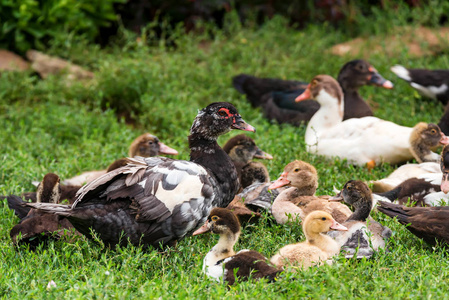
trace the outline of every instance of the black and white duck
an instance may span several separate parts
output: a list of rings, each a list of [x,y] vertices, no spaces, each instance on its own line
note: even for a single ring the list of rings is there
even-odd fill
[[[11,229],[10,236],[14,244],[19,245],[24,244],[28,244],[31,249],[35,249],[39,244],[52,239],[57,240],[63,237],[70,237],[74,235],[80,235],[66,218],[53,214],[46,213],[38,210],[23,206],[25,202],[20,197],[13,195],[7,197],[10,208],[15,210],[16,214],[21,218],[20,222]],[[62,196],[59,177],[56,174],[48,173],[44,177],[37,190],[37,199],[38,203],[58,203]],[[30,211],[21,211],[20,207],[28,208]],[[24,217],[20,216],[19,212],[26,213]],[[13,208],[10,204],[14,204]]]
[[[178,155],[178,151],[174,149],[169,147],[160,141],[159,138],[149,133],[144,133],[136,138],[131,144],[129,148],[128,156],[131,157],[137,156],[146,157],[153,157],[159,155]],[[86,171],[81,174],[63,181],[63,185],[74,186],[80,186],[92,181],[108,172],[112,167],[104,170]],[[126,158],[122,158],[114,162],[111,166],[115,163],[114,169],[118,164],[124,164]]]
[[[310,100],[299,103],[294,102],[296,97],[303,93],[307,86],[306,82],[266,78],[259,78],[244,74],[233,77],[233,86],[240,92],[245,94],[254,107],[261,106],[266,117],[271,120],[275,120],[279,123],[289,123],[298,126],[302,123],[308,122],[319,108],[319,104]],[[361,86],[368,85],[373,85],[391,89],[394,85],[389,81],[384,79],[377,71],[374,67],[364,60],[352,60],[344,65],[340,71],[337,79],[344,93],[344,99],[345,103],[343,119],[358,118],[366,116],[372,116],[373,113],[369,105],[363,100],[358,91]]]
[[[265,165],[259,162],[251,161],[255,158],[262,159],[274,159],[271,155],[263,151],[258,147],[253,139],[244,134],[240,134],[228,140],[222,149],[229,155],[235,166],[238,174],[242,190],[243,189],[257,182],[261,182],[262,183],[270,181],[268,171]]]
[[[126,244],[149,246],[169,246],[186,236],[190,235],[205,222],[213,207],[226,207],[232,200],[239,187],[237,172],[230,158],[217,143],[217,138],[233,129],[256,131],[253,127],[245,122],[232,104],[225,102],[216,102],[199,111],[190,130],[189,140],[190,154],[190,162],[163,157],[144,158],[140,157],[130,158],[128,165],[112,171],[84,186],[79,190],[77,199],[72,206],[42,203],[33,203],[27,204],[42,211],[67,217],[76,229],[90,238],[92,229],[103,242],[109,245]]]
[[[361,181],[350,180],[346,183],[339,195],[334,198],[334,200],[342,200],[353,207],[354,211],[345,222],[341,224],[349,229],[344,232],[330,232],[329,235],[336,240],[341,247],[341,250],[345,252],[347,257],[353,257],[355,253],[359,257],[371,257],[375,251],[386,247],[386,243],[392,234],[392,230],[369,218],[373,205],[373,200],[371,192],[367,185]]]
[[[197,235],[208,232],[220,235],[218,242],[208,253],[205,257],[203,263],[203,272],[208,276],[219,281],[223,281],[232,286],[238,279],[247,280],[251,277],[256,279],[265,278],[272,282],[281,271],[266,263],[267,258],[258,252],[253,250],[241,250],[236,253],[234,250],[234,246],[238,239],[241,231],[239,221],[233,212],[224,208],[213,208],[205,224],[192,234]]]

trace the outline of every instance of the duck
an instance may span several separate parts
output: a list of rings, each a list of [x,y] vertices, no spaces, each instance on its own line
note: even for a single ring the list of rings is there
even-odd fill
[[[178,151],[166,145],[160,141],[158,137],[149,133],[144,133],[133,140],[129,148],[128,156],[131,157],[137,156],[146,157],[151,157],[159,155],[178,155]],[[104,170],[87,171],[77,176],[64,180],[63,184],[67,186],[80,186],[92,181],[108,172],[105,168]],[[120,163],[124,164],[125,160],[119,159],[113,163]]]
[[[399,77],[407,82],[422,95],[428,98],[434,99],[439,101],[445,106],[449,101],[449,70],[439,70],[417,69],[408,69],[401,65],[396,65],[391,67],[391,71]]]
[[[306,237],[306,241],[294,244],[287,245],[281,248],[270,260],[273,265],[279,268],[285,268],[289,266],[305,269],[314,266],[319,266],[340,252],[340,247],[338,243],[326,234],[328,232],[332,229],[337,230],[347,230],[347,228],[335,221],[329,213],[322,211],[313,211],[305,219],[303,225],[303,231]]]
[[[446,246],[449,245],[449,206],[419,207],[411,207],[379,200],[377,209],[384,214],[395,219],[414,235],[423,240],[427,243],[435,247],[437,244]]]
[[[29,245],[30,250],[35,250],[39,244],[44,243],[50,240],[58,240],[64,237],[82,236],[75,230],[71,223],[65,218],[57,215],[41,212],[35,209],[30,209],[24,217],[19,216],[20,222],[11,229],[10,236],[14,245]],[[47,173],[44,177],[37,190],[37,203],[58,203],[62,196],[59,176],[53,173]],[[19,197],[15,195],[11,195],[7,197],[8,204],[14,203],[21,207],[24,201]]]
[[[380,193],[386,192],[391,190],[406,180],[412,178],[434,173],[440,173],[440,155],[432,151],[432,149],[449,144],[449,138],[442,132],[437,124],[420,122],[414,127],[409,139],[410,145],[410,150],[418,164],[414,163],[410,163],[403,165],[398,168],[387,177],[376,181],[371,181],[373,192]]]
[[[398,125],[392,122],[373,117],[354,118],[343,121],[343,112],[344,103],[342,90],[336,80],[327,75],[317,75],[312,81],[304,93],[297,97],[295,101],[301,101],[312,98],[319,102],[321,107],[308,123],[305,135],[306,148],[309,153],[328,157],[345,159],[351,164],[373,168],[378,164],[384,162],[395,164],[407,161],[413,158],[410,148],[409,138],[413,128]]]
[[[369,188],[364,182],[356,180],[351,180],[346,182],[338,197],[333,198],[333,200],[342,200],[353,207],[354,211],[348,219],[341,224],[349,230],[342,232],[330,232],[328,235],[335,239],[348,259],[355,255],[359,258],[364,257],[369,258],[377,251],[382,248],[386,249],[386,244],[392,233],[391,229],[369,218],[373,205],[373,200],[371,192]]]
[[[202,271],[209,277],[218,281],[224,281],[231,287],[238,279],[243,280],[247,280],[251,277],[256,279],[265,278],[272,282],[283,271],[268,264],[265,256],[256,251],[247,249],[234,252],[234,246],[238,239],[241,232],[239,220],[233,212],[225,208],[217,208],[212,209],[206,223],[192,234],[194,236],[209,232],[219,235],[219,242],[208,252],[203,261]]]
[[[245,74],[241,74],[233,78],[233,86],[241,93],[246,94],[247,98],[254,107],[261,106],[265,117],[271,120],[276,120],[279,124],[288,123],[297,126],[308,122],[311,118],[318,110],[320,106],[318,102],[308,101],[297,103],[293,100],[304,91],[308,84],[304,82],[265,78],[259,78]],[[361,86],[366,85],[374,85],[389,89],[393,88],[393,84],[389,81],[383,78],[373,66],[364,60],[357,59],[346,63],[341,69],[337,79],[344,93],[345,102],[344,115],[344,120],[352,118],[357,118],[374,115],[369,105],[363,100],[358,91]]]
[[[431,174],[426,174],[407,179],[391,190],[383,193],[374,194],[378,200],[389,201],[393,202],[397,199],[399,204],[404,205],[410,202],[415,206],[439,206],[443,203],[449,203],[449,176],[449,145],[445,145],[442,151],[439,167],[439,171]]]
[[[270,181],[269,173],[265,165],[259,162],[251,161],[255,158],[272,160],[273,156],[263,151],[258,147],[253,139],[244,134],[240,134],[228,140],[223,147],[223,150],[229,155],[235,166],[238,173],[241,186],[241,190],[257,182],[265,183]]]
[[[271,212],[278,224],[285,224],[298,218],[303,221],[310,212],[317,210],[325,211],[331,214],[334,219],[340,223],[345,221],[352,213],[350,209],[345,205],[337,202],[328,202],[329,196],[314,196],[318,185],[318,176],[315,167],[303,161],[296,160],[286,165],[282,174],[269,188],[271,190],[281,187],[288,186],[289,188],[282,191],[275,199],[272,205]]]
[[[128,158],[129,162],[126,166],[114,170],[85,185],[78,191],[76,200],[71,206],[58,204],[40,203],[28,203],[27,205],[44,212],[66,217],[78,231],[92,239],[91,231],[96,232],[99,239],[109,246],[132,244],[136,246],[162,248],[173,246],[185,237],[190,235],[204,223],[213,207],[226,207],[232,200],[239,188],[238,176],[235,167],[230,158],[217,143],[217,138],[233,129],[255,132],[255,128],[244,121],[234,106],[227,102],[215,102],[200,110],[193,122],[188,139],[190,151],[190,161],[178,160],[165,157],[140,157]]]

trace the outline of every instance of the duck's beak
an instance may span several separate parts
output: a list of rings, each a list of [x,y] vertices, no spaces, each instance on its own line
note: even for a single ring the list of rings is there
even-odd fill
[[[235,115],[231,128],[245,131],[256,132],[256,129],[252,126],[244,121],[241,117],[242,116],[237,115],[236,117]]]
[[[273,156],[263,151],[259,148],[257,148],[257,150],[254,156],[255,158],[264,159],[272,160],[273,158]]]
[[[443,191],[446,195],[449,191],[449,173],[447,172],[443,172],[442,180],[441,185],[441,191]]]
[[[290,181],[286,178],[288,174],[287,172],[283,172],[280,177],[268,187],[268,190],[270,190],[282,187],[287,185],[290,184]]]
[[[440,142],[440,144],[444,145],[448,145],[449,143],[449,137],[445,135],[445,134],[441,132],[441,136],[442,136],[439,142]]]
[[[342,201],[344,200],[342,196],[341,195],[341,190],[338,194],[328,199],[328,201]]]
[[[295,99],[295,102],[298,102],[309,99],[312,97],[311,94],[310,88],[310,84],[309,84],[304,92]]]
[[[382,77],[375,68],[371,66],[369,69],[369,71],[373,72],[368,76],[368,82],[371,84],[382,87],[388,89],[392,89],[394,86],[392,82]]]
[[[209,222],[207,220],[206,223],[198,229],[197,230],[193,232],[192,236],[193,236],[209,232],[210,231],[212,227],[211,227]]]
[[[159,143],[159,154],[176,155],[180,154],[178,152],[178,151],[172,148],[171,148],[164,144],[160,142]]]
[[[333,223],[331,227],[329,228],[336,230],[346,231],[348,230],[347,227],[344,226],[340,224],[334,220],[333,219]]]

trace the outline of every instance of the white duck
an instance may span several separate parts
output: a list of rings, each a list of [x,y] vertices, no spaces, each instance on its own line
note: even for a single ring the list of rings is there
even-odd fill
[[[305,140],[308,152],[329,157],[339,157],[346,160],[350,163],[361,166],[366,165],[371,168],[377,164],[383,162],[395,164],[410,160],[413,156],[409,149],[410,145],[409,140],[412,128],[403,126],[374,117],[353,118],[343,121],[343,93],[337,81],[328,75],[318,75],[311,82],[304,93],[296,98],[296,102],[312,98],[320,103],[320,108],[311,119],[306,129]]]

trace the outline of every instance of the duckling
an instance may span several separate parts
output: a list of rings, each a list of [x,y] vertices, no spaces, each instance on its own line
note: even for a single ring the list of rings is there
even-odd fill
[[[71,223],[65,218],[52,214],[42,212],[35,209],[30,209],[26,216],[20,220],[19,224],[15,225],[10,232],[10,237],[15,245],[28,244],[30,249],[34,249],[41,243],[51,239],[57,240],[63,237],[76,235],[81,236],[81,234],[75,230]],[[51,173],[45,175],[37,191],[37,202],[42,203],[57,203],[61,197],[60,181],[58,175]],[[8,203],[12,202],[19,203],[24,202],[20,197],[13,195],[7,196]]]
[[[177,155],[178,151],[169,147],[164,144],[155,136],[149,133],[145,133],[136,138],[131,144],[129,148],[129,157],[141,156],[142,157],[151,157],[163,154],[172,155]],[[88,171],[69,179],[66,179],[62,184],[73,186],[80,186],[92,181],[107,173],[107,170],[98,170],[94,171]],[[122,163],[125,161],[119,160],[117,161]]]
[[[223,280],[229,285],[233,285],[237,280],[236,276],[240,279],[246,280],[250,277],[258,279],[265,278],[272,282],[281,271],[267,264],[266,259],[263,255],[253,250],[242,250],[236,253],[233,248],[240,234],[240,224],[236,216],[230,210],[223,208],[213,208],[205,224],[193,233],[193,236],[208,232],[220,235],[218,242],[208,253],[205,257],[203,263],[203,271],[206,275],[219,281]]]
[[[354,212],[342,225],[349,229],[345,232],[330,232],[328,235],[335,239],[348,258],[353,257],[357,252],[357,257],[371,257],[375,251],[386,247],[386,241],[391,237],[392,233],[390,229],[371,219],[367,223],[373,204],[371,192],[367,185],[361,181],[349,180],[344,186],[339,195],[343,200],[354,208]]]
[[[281,192],[274,200],[271,210],[273,216],[279,224],[286,224],[289,220],[289,216],[294,220],[299,217],[302,221],[311,211],[320,210],[330,213],[337,222],[343,222],[352,214],[351,210],[345,205],[337,202],[328,202],[329,196],[316,196],[314,195],[318,186],[318,177],[316,169],[311,165],[302,161],[295,160],[287,165],[278,180],[273,183],[269,188],[270,190],[286,186],[291,187]]]
[[[277,267],[296,266],[302,268],[308,268],[315,265],[320,265],[324,262],[340,252],[340,245],[330,237],[324,234],[332,229],[339,230],[347,230],[347,228],[335,221],[329,213],[322,211],[313,211],[305,219],[303,225],[303,230],[307,241],[288,245],[281,248],[278,253],[273,256],[270,261],[273,264]]]
[[[253,139],[244,134],[240,134],[228,140],[227,143],[223,146],[223,150],[229,155],[235,166],[238,173],[241,186],[241,190],[257,182],[269,182],[270,180],[267,168],[262,163],[251,161],[255,158],[264,159],[274,159],[271,155],[261,150],[256,144]]]
[[[420,122],[414,127],[409,139],[410,143],[410,151],[419,164],[406,164],[401,166],[393,172],[387,177],[379,180],[373,181],[373,192],[380,193],[392,190],[394,188],[406,180],[415,177],[417,177],[431,173],[441,173],[439,163],[440,159],[440,155],[432,151],[436,147],[449,144],[449,137],[444,135],[436,124]]]

